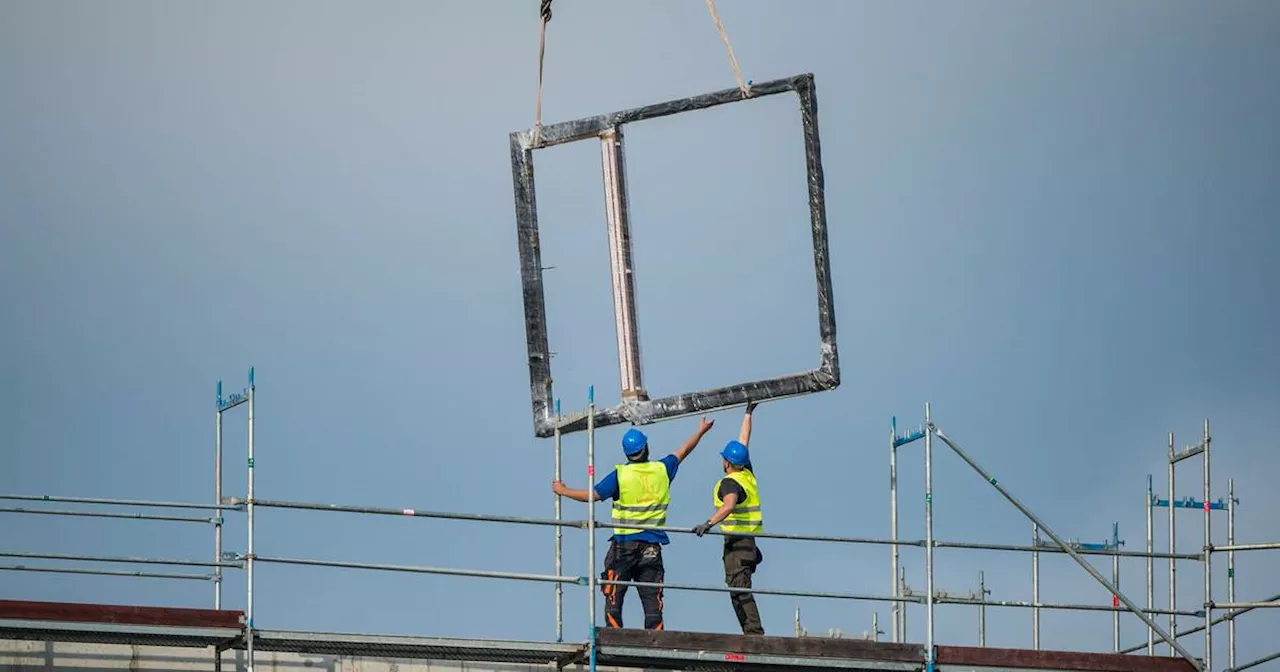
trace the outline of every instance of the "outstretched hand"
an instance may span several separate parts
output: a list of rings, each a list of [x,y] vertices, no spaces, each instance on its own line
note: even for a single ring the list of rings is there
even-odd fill
[[[694,527],[692,531],[696,536],[701,537],[713,527],[709,520],[703,523]]]
[[[552,487],[553,493],[559,496],[564,496],[567,489],[563,482],[559,480],[552,481]]]
[[[714,419],[710,420],[709,421],[705,415],[700,419],[699,432],[703,434],[707,433],[713,426],[715,422]]]
[[[751,414],[755,408],[759,403],[755,401],[749,401],[746,406],[745,411],[746,414]]]

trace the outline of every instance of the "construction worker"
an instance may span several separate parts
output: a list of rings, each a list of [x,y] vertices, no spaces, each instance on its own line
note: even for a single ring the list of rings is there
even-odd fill
[[[755,537],[743,535],[763,532],[762,514],[756,479],[751,463],[748,449],[755,403],[751,401],[746,407],[739,438],[728,442],[721,452],[722,462],[725,477],[718,481],[713,492],[713,501],[716,511],[706,522],[694,528],[694,533],[700,537],[719,523],[724,534],[723,559],[726,585],[733,588],[752,588],[752,576],[763,557],[757,546]],[[763,635],[764,631],[754,596],[749,592],[731,592],[729,598],[744,635]]]
[[[703,417],[697,430],[677,451],[654,462],[649,461],[648,439],[639,429],[631,428],[622,436],[621,444],[627,460],[594,486],[593,501],[613,498],[612,521],[615,526],[610,547],[605,556],[602,579],[660,584],[665,580],[661,546],[669,543],[668,535],[662,531],[629,528],[625,525],[661,526],[666,524],[666,514],[670,501],[670,485],[680,465],[715,423]],[[650,630],[663,630],[662,593],[661,587],[637,587],[645,616],[644,627]],[[606,599],[606,623],[608,627],[621,628],[623,623],[623,601],[628,585],[600,585]],[[554,494],[583,502],[588,500],[588,491],[568,488],[560,480],[552,483]]]

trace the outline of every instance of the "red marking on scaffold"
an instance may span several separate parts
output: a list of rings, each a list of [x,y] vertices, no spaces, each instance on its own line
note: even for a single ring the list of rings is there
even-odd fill
[[[1119,600],[1118,596],[1113,595],[1113,608],[1118,608],[1119,606]]]
[[[1207,499],[1204,503],[1204,510],[1206,511],[1210,511],[1210,503]]]
[[[746,656],[742,654],[727,653],[724,657],[725,661],[742,662],[746,662]]]
[[[594,465],[589,465],[588,468],[588,475],[592,477],[594,477]]]
[[[416,515],[415,514],[415,510],[413,509],[403,509],[402,512],[403,515],[412,516]]]

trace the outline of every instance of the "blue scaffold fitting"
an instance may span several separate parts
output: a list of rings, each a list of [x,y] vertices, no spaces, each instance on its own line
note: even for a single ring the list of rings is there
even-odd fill
[[[251,389],[254,388],[254,367],[250,367],[249,372],[248,378],[249,382],[249,386]]]
[[[216,407],[221,408],[223,404],[222,385],[222,381],[218,380],[216,388]]]
[[[561,403],[559,398],[557,398],[554,403],[555,407],[555,411],[557,415],[561,415]]]
[[[589,385],[588,398],[589,403],[594,403],[594,385]]]

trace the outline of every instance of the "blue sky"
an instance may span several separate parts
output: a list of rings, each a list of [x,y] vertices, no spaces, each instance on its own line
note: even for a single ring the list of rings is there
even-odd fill
[[[507,135],[532,123],[536,78],[536,2],[264,3],[0,3],[0,308],[3,319],[0,491],[191,501],[211,499],[214,382],[241,389],[250,365],[257,367],[257,487],[260,498],[550,516],[551,442],[532,437]],[[1236,479],[1240,541],[1277,539],[1276,374],[1278,230],[1280,8],[1273,3],[721,2],[718,7],[746,76],[757,81],[813,71],[817,81],[843,385],[835,392],[763,405],[752,443],[771,530],[880,537],[888,533],[887,438],[890,417],[916,425],[931,401],[937,423],[1064,536],[1102,542],[1116,520],[1128,550],[1143,546],[1146,474],[1163,487],[1166,432],[1187,445],[1212,421],[1214,500]],[[666,394],[811,368],[817,359],[800,126],[793,101],[779,97],[638,125],[627,132],[644,367],[650,390]],[[556,2],[548,36],[544,120],[559,121],[730,87],[733,74],[703,2]],[[555,635],[549,585],[264,565],[255,585],[259,627],[551,639]],[[567,407],[581,407],[590,383],[612,404],[618,384],[597,147],[589,143],[539,152],[537,183],[557,390]],[[550,573],[550,530],[269,510],[259,517],[257,551],[269,555]],[[4,549],[203,558],[212,552],[207,528],[5,515]],[[889,550],[768,542],[757,586],[886,593],[889,589]],[[1031,525],[940,444],[934,468],[937,538],[1028,543]],[[0,595],[16,598],[207,606],[210,585],[0,572]],[[993,599],[1030,599],[1029,556],[939,550],[938,589],[965,593],[985,570]],[[708,514],[719,446],[737,432],[738,410],[725,412],[674,482],[672,523],[694,525]],[[761,599],[766,630],[789,634],[797,603],[810,630],[863,631],[881,604]],[[668,592],[667,629],[736,631],[725,595]],[[668,582],[720,583],[719,542],[680,536],[666,550]],[[1045,614],[1044,647],[1109,650],[1109,614]],[[1110,604],[1105,591],[1064,557],[1042,561],[1043,600]],[[923,536],[923,460],[917,447],[903,453],[902,535]],[[1240,598],[1280,593],[1274,554],[1238,558]],[[988,644],[1030,646],[1029,611],[990,610]],[[1271,613],[1241,619],[1240,660],[1266,653],[1279,622]],[[243,414],[227,418],[227,493],[243,494]],[[973,643],[974,610],[951,606],[937,611],[939,642]],[[696,417],[648,427],[653,446],[674,448],[696,427]],[[586,635],[584,589],[567,589],[567,637]],[[584,484],[585,439],[565,440],[566,480]],[[586,573],[585,535],[566,531],[566,574]],[[1199,599],[1203,579],[1197,563],[1180,571],[1180,607]],[[1198,549],[1202,518],[1180,515],[1179,551]],[[1202,495],[1198,463],[1180,470],[1177,496]],[[1128,561],[1121,588],[1143,600],[1143,562]],[[598,460],[612,462],[623,427],[597,433]],[[924,587],[922,557],[904,551],[910,584]],[[243,519],[230,516],[227,548],[244,550]],[[243,605],[243,574],[231,574],[226,605]],[[1121,622],[1127,644],[1146,639],[1132,615]],[[1163,562],[1156,562],[1157,606],[1168,602]],[[1225,600],[1223,561],[1215,559],[1215,599]],[[909,635],[922,640],[923,612],[912,609]],[[639,600],[629,597],[627,624],[640,623]],[[1216,517],[1214,543],[1225,543],[1225,517]],[[1168,543],[1160,510],[1155,545]],[[1225,662],[1225,629],[1214,655]]]

